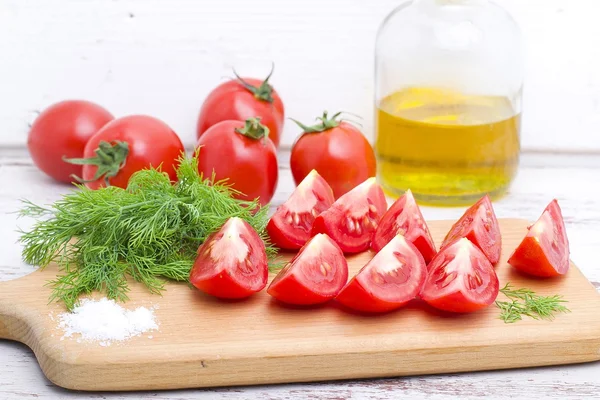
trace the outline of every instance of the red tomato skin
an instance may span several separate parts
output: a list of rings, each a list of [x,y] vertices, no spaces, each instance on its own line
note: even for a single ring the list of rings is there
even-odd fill
[[[527,234],[509,258],[508,262],[511,266],[520,271],[533,276],[547,278],[552,277],[561,276],[567,273],[570,267],[569,254],[569,244],[563,219],[561,210],[555,198],[546,208],[543,213],[535,224],[528,228]],[[562,260],[557,260],[553,263],[545,251],[540,241],[544,238],[536,238],[535,233],[531,230],[535,230],[537,225],[543,222],[545,212],[549,213],[550,219],[549,223],[557,225],[548,227],[552,232],[552,238],[556,244],[558,250],[558,244],[557,231],[563,232],[564,238]],[[543,233],[551,233],[547,231]]]
[[[371,295],[357,279],[353,278],[343,289],[336,298],[336,300],[345,306],[354,310],[369,313],[380,313],[392,311],[401,307],[409,302],[388,302]]]
[[[382,218],[371,243],[371,249],[378,253],[399,231],[393,227],[400,215],[405,212],[413,212],[410,231],[404,233],[405,238],[415,245],[423,257],[426,263],[430,262],[437,252],[428,227],[418,206],[411,192],[407,191],[405,194],[398,198],[386,212]],[[408,211],[407,207],[415,208]]]
[[[434,299],[428,299],[427,302],[428,304],[437,309],[444,311],[456,313],[468,313],[477,311],[484,308],[488,306],[488,304],[480,304],[471,302],[466,299],[464,295],[460,292],[456,292],[446,296]]]
[[[508,264],[520,271],[533,276],[542,277],[554,277],[562,275],[567,272],[561,273],[555,269],[549,261],[536,239],[533,237],[525,237],[508,260]]]
[[[294,144],[291,152],[290,165],[295,183],[299,184],[313,168],[331,185],[336,199],[348,192],[367,179],[376,175],[376,161],[373,149],[366,138],[357,128],[350,124],[342,121],[337,127],[318,133],[306,133],[301,135]]]
[[[234,197],[243,200],[253,200],[258,197],[261,205],[267,204],[274,195],[278,180],[278,165],[275,146],[270,139],[252,139],[235,132],[235,128],[244,128],[244,121],[224,121],[218,123],[205,132],[200,138],[197,145],[200,149],[198,160],[199,172],[206,177],[211,177],[214,169],[216,180],[227,179],[229,184],[235,189],[243,193]]]
[[[327,210],[315,218],[311,234],[324,233],[331,237],[342,250],[345,253],[349,254],[361,252],[368,249],[379,222],[387,208],[387,202],[382,189],[378,184],[374,183],[371,189],[364,198],[359,198],[359,201],[367,202],[367,207],[374,206],[373,220],[372,225],[362,227],[363,234],[358,238],[354,238],[350,237],[346,225],[347,217],[344,203],[352,202],[358,192],[352,191],[347,193],[341,197]],[[360,192],[357,196],[364,196]],[[360,190],[357,186],[355,189]],[[373,178],[369,178],[374,182]]]
[[[313,172],[306,177],[295,190],[287,201],[283,205],[279,206],[269,221],[267,227],[267,231],[272,243],[276,246],[283,249],[294,250],[300,249],[311,237],[311,230],[314,223],[315,215],[319,215],[334,203],[333,193],[330,187],[324,179],[317,173]],[[307,221],[308,230],[302,226],[294,222],[292,215],[298,211],[290,208],[292,202],[297,203],[308,202],[307,197],[314,201],[314,206],[310,209],[298,214],[301,221]],[[310,191],[310,193],[295,193],[298,191]],[[297,197],[302,197],[298,200],[295,200]]]
[[[45,109],[36,119],[32,125],[28,136],[27,145],[33,161],[36,166],[47,175],[58,181],[68,183],[74,182],[72,176],[82,176],[82,166],[67,163],[63,161],[63,156],[67,158],[81,158],[84,154],[84,149],[87,141],[105,125],[114,119],[113,115],[101,106],[85,100],[66,100],[52,105]]]
[[[197,138],[201,137],[210,127],[220,122],[230,120],[239,120],[244,121],[249,118],[260,117],[260,122],[269,128],[269,137],[273,142],[275,147],[279,147],[285,116],[284,104],[277,92],[272,90],[273,103],[258,99],[237,80],[231,80],[218,86],[209,93],[200,110],[197,126]],[[257,87],[261,85],[261,80],[249,78],[243,78],[246,82]]]
[[[140,170],[152,167],[156,168],[160,165],[163,172],[167,173],[171,181],[177,181],[176,171],[178,160],[184,153],[184,147],[178,135],[164,122],[151,116],[141,115],[132,115],[113,120],[91,137],[85,147],[84,154],[85,158],[95,157],[95,151],[101,142],[123,141],[129,143],[129,153],[124,167],[113,177],[108,179],[111,186],[126,188],[131,175]],[[83,180],[92,180],[98,167],[92,165],[84,165],[82,174]],[[96,189],[106,186],[103,178],[84,184],[91,189]]]
[[[324,296],[312,291],[301,283],[294,279],[286,279],[279,282],[278,284],[269,286],[267,293],[279,301],[287,304],[304,306],[317,305],[327,302],[336,296]]]
[[[275,246],[281,249],[289,250],[293,250],[300,249],[306,242],[302,239],[295,238],[285,234],[282,229],[277,222],[277,221],[271,218],[268,223],[266,229],[270,239],[271,243]]]
[[[497,264],[501,256],[502,246],[501,234],[496,216],[489,196],[487,194],[466,210],[459,220],[453,225],[444,240],[441,246],[440,251],[460,238],[464,237],[468,239],[482,251],[493,265]],[[476,229],[477,227],[473,222],[476,217],[484,212],[489,219],[489,226],[490,230],[482,234]]]
[[[233,279],[225,270],[211,278],[193,283],[195,287],[205,293],[218,298],[225,299],[244,299],[254,294],[255,292],[241,286],[236,282]],[[267,281],[265,278],[265,286]]]

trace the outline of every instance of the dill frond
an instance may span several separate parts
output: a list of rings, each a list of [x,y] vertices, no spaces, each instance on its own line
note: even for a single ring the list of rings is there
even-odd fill
[[[535,319],[540,319],[553,320],[556,313],[567,313],[571,311],[563,304],[568,302],[562,299],[562,296],[557,295],[549,296],[541,296],[529,289],[523,288],[519,289],[515,289],[508,283],[500,290],[510,301],[496,301],[495,304],[501,311],[500,318],[506,323],[513,323],[520,320],[525,316]]]
[[[62,301],[70,311],[76,305],[80,295],[96,291],[104,292],[109,298],[124,301],[128,299],[127,276],[144,284],[151,293],[160,293],[164,288],[165,280],[187,281],[199,246],[209,234],[219,229],[230,217],[237,216],[247,221],[264,239],[271,262],[278,252],[269,242],[265,229],[268,221],[268,207],[260,207],[258,201],[239,201],[231,196],[236,192],[225,182],[217,182],[213,177],[205,179],[198,173],[197,157],[188,158],[182,157],[177,172],[178,180],[173,184],[167,175],[156,169],[139,170],[130,179],[127,189],[113,187],[91,190],[81,185],[76,185],[78,190],[65,195],[51,206],[42,207],[25,200],[19,216],[37,219],[31,231],[21,231],[20,242],[24,245],[22,254],[25,262],[43,268],[53,262],[58,263],[59,271],[57,278],[47,284],[52,288],[51,301]]]

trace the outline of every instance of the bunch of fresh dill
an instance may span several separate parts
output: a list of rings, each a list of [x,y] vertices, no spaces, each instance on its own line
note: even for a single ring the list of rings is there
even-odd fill
[[[515,289],[508,283],[500,290],[510,301],[496,301],[495,304],[501,311],[500,318],[506,323],[513,323],[520,320],[525,316],[535,319],[542,319],[553,320],[556,313],[566,313],[571,311],[563,304],[568,302],[558,295],[548,296],[541,296],[526,288]]]
[[[165,278],[187,282],[199,246],[209,234],[219,229],[229,217],[237,216],[249,222],[266,242],[268,255],[272,258],[277,250],[269,245],[265,231],[268,207],[260,207],[257,201],[248,202],[233,199],[234,190],[225,182],[202,178],[197,171],[197,155],[191,158],[181,157],[177,173],[178,181],[173,184],[167,175],[156,169],[145,169],[131,176],[127,189],[108,187],[93,191],[77,184],[78,189],[47,208],[26,201],[19,215],[37,218],[31,231],[21,231],[20,240],[24,246],[22,254],[25,262],[42,268],[53,262],[58,263],[59,273],[56,279],[48,283],[52,290],[50,301],[62,301],[70,311],[75,306],[80,295],[97,290],[105,293],[109,298],[126,301],[128,291],[127,276],[144,284],[154,294],[164,289]]]

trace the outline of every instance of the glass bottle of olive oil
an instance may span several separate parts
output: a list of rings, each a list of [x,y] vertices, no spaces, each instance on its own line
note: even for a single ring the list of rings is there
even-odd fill
[[[523,68],[519,31],[512,19],[501,9],[486,0],[415,0],[404,4],[392,12],[384,22],[378,34],[376,49],[376,86],[375,149],[378,160],[378,179],[389,195],[397,196],[410,189],[422,204],[455,205],[472,203],[486,193],[495,198],[505,193],[516,174],[519,162]]]

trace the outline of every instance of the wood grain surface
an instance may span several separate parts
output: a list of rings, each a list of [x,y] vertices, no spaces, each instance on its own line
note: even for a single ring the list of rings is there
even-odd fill
[[[24,342],[33,349],[46,376],[57,385],[76,390],[142,390],[318,381],[486,370],[586,362],[600,359],[600,298],[595,289],[574,265],[565,278],[542,281],[528,278],[512,271],[505,261],[526,231],[527,222],[522,220],[500,220],[504,245],[502,259],[497,268],[501,284],[509,281],[517,287],[529,287],[542,294],[562,293],[569,302],[572,313],[560,315],[553,321],[524,320],[514,324],[506,324],[498,318],[499,311],[494,305],[481,312],[459,316],[440,313],[416,302],[399,311],[377,316],[364,316],[348,312],[332,303],[322,307],[303,309],[282,306],[262,292],[245,301],[227,302],[217,300],[181,284],[170,285],[162,297],[148,294],[142,286],[133,285],[129,307],[159,305],[156,314],[159,330],[107,347],[63,337],[51,315],[64,311],[60,304],[47,305],[48,289],[41,286],[57,272],[51,267],[11,282],[0,282],[0,336]],[[453,221],[432,221],[429,225],[438,244]],[[351,273],[357,272],[370,258],[370,252],[349,258]]]

